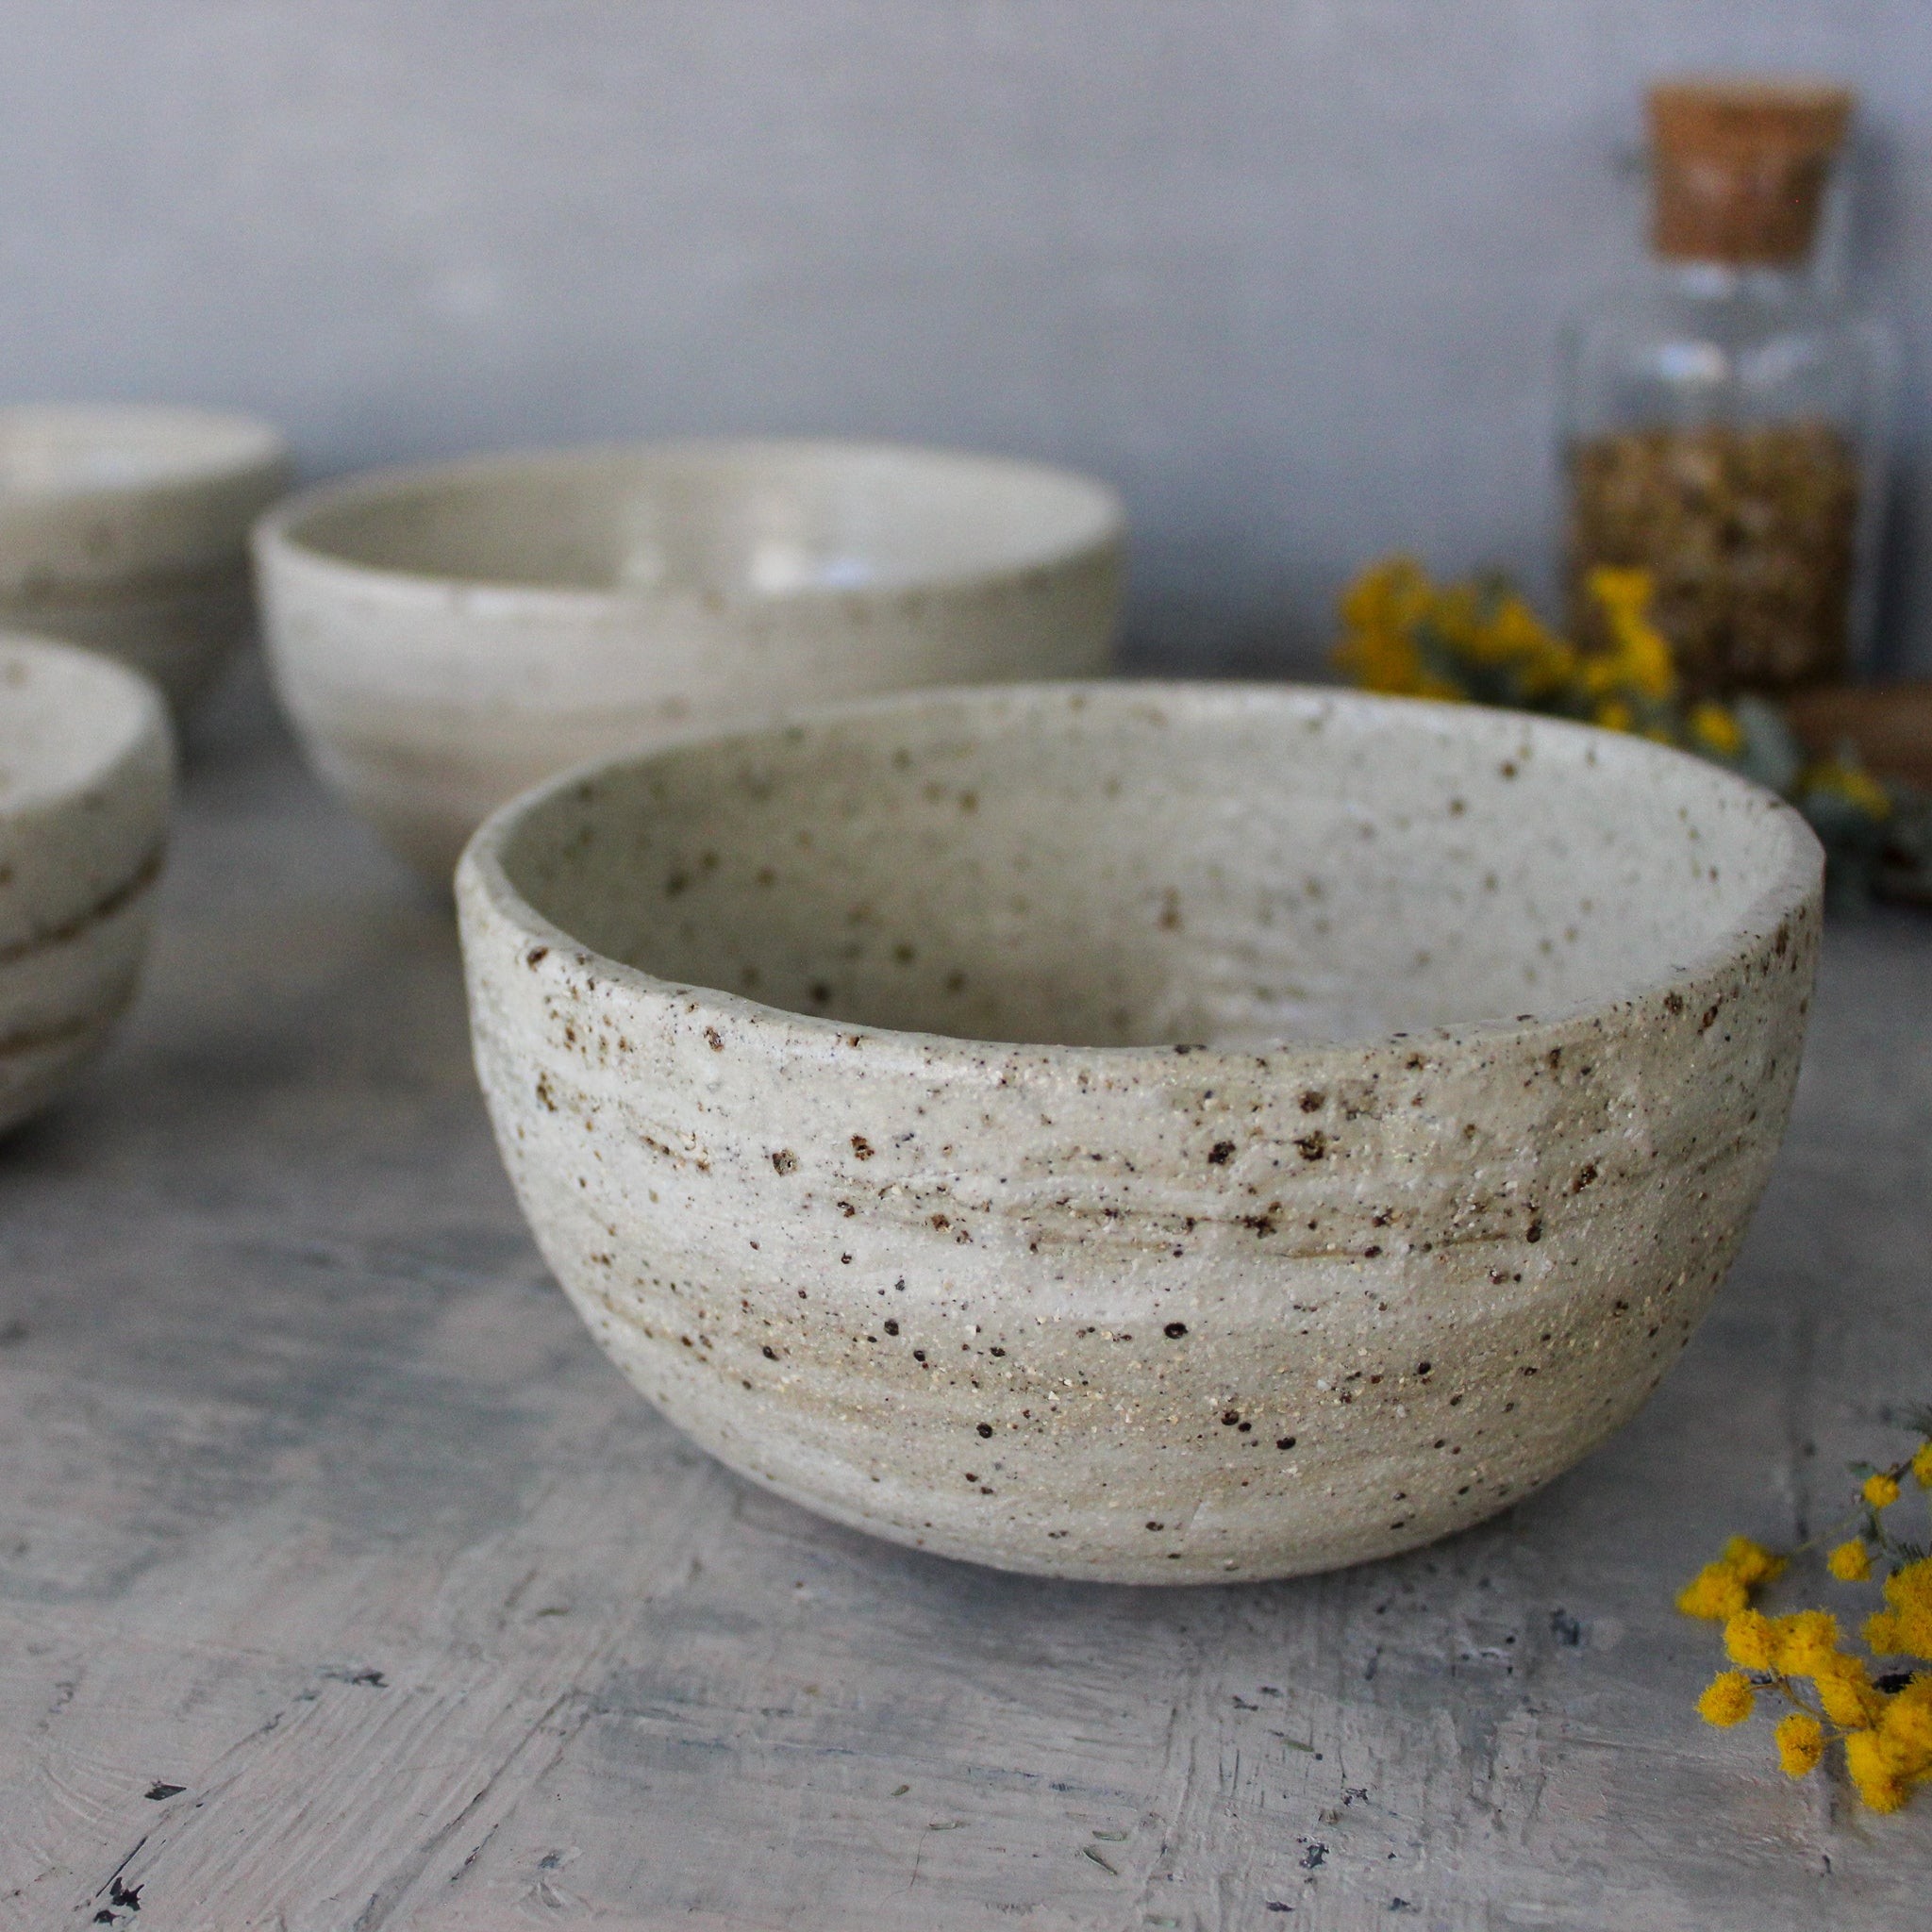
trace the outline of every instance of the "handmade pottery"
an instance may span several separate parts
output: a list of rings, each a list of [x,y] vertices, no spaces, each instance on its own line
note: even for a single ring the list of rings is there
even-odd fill
[[[61,643],[0,634],[0,1128],[10,1127],[52,1100],[100,1047],[133,995],[145,945],[151,891],[162,864],[172,788],[172,739],[164,705],[150,681],[100,656]]]
[[[491,807],[544,775],[594,756],[768,719],[796,706],[915,686],[1090,674],[1105,668],[1119,608],[1123,516],[1113,492],[1086,477],[1006,459],[858,442],[704,442],[514,456],[368,477],[306,494],[266,518],[256,538],[275,684],[317,769],[408,862],[445,886],[464,840]]]
[[[243,417],[173,408],[42,406],[0,411],[0,624],[76,642],[118,658],[156,679],[178,712],[207,686],[253,621],[246,537],[253,520],[288,486],[288,446],[272,427]]]
[[[1724,1276],[1779,1143],[1797,1074],[1818,933],[1821,852],[1791,809],[1722,770],[1640,740],[1513,713],[1287,688],[1097,684],[917,695],[574,773],[507,806],[474,839],[457,880],[477,1062],[505,1160],[543,1254],[605,1349],[662,1412],[733,1468],[836,1520],[937,1552],[1039,1574],[1145,1582],[1280,1576],[1384,1556],[1474,1523],[1547,1482],[1632,1416],[1685,1344]]]

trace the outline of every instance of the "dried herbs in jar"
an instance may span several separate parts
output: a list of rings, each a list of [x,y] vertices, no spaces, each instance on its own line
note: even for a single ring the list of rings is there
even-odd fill
[[[1653,267],[1645,284],[1584,321],[1570,337],[1566,411],[1567,557],[1573,620],[1587,639],[1595,617],[1583,589],[1597,567],[1642,568],[1654,585],[1653,617],[1673,646],[1689,695],[1781,691],[1843,679],[1858,665],[1869,602],[1863,576],[1883,468],[1881,442],[1889,358],[1883,335],[1839,301],[1813,260],[1819,208],[1850,118],[1851,96],[1837,88],[1736,81],[1653,89]]]
[[[1672,643],[1687,689],[1697,694],[1779,690],[1840,678],[1847,673],[1860,491],[1858,453],[1850,439],[1828,420],[1753,425],[1711,423],[1686,428],[1656,426],[1617,429],[1577,441],[1570,453],[1572,605],[1581,626],[1592,620],[1581,588],[1599,565],[1642,568],[1654,583],[1653,617]]]

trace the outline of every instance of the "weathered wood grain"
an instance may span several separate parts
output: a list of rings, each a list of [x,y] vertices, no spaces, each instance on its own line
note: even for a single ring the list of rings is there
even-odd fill
[[[1886,1405],[1932,1391],[1932,926],[1887,917],[1833,935],[1794,1134],[1749,1247],[1712,1321],[1640,1423],[1590,1464],[1493,1524],[1407,1559],[1299,1584],[1165,1592],[1043,1584],[946,1564],[828,1527],[735,1481],[655,1420],[595,1353],[524,1238],[470,1080],[452,924],[318,797],[243,685],[195,762],[150,987],[123,1042],[72,1103],[0,1148],[0,1928],[136,1924],[145,1932],[508,1932],[526,1927],[897,1928],[1919,1928],[1932,1879],[1932,1797],[1890,1821],[1860,1814],[1839,1786],[1779,1777],[1761,1732],[1717,1735],[1690,1715],[1714,1644],[1669,1608],[1671,1590],[1731,1528],[1788,1539],[1835,1506],[1846,1458],[1887,1447]]]

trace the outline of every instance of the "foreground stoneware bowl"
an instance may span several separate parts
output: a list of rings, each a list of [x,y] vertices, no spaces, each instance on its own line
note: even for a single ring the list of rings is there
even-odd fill
[[[178,711],[208,684],[253,621],[247,540],[253,520],[288,486],[289,452],[277,431],[251,419],[181,408],[46,406],[0,411],[0,625],[67,640],[115,657],[154,678]]]
[[[856,442],[701,442],[513,456],[376,475],[303,495],[265,520],[256,539],[277,690],[318,770],[407,861],[444,887],[466,837],[495,804],[560,768],[648,743],[763,721],[799,706],[917,686],[1091,675],[1105,668],[1119,610],[1123,517],[1114,492],[1088,478],[1013,460]]]
[[[1628,1419],[1679,1354],[1725,1273],[1779,1143],[1798,1068],[1818,931],[1822,856],[1803,821],[1768,792],[1641,740],[1495,711],[1279,688],[1100,685],[931,694],[607,765],[552,782],[495,814],[467,850],[458,882],[476,1059],[504,1158],[543,1254],[606,1350],[661,1411],[732,1467],[837,1520],[935,1551],[1029,1572],[1144,1582],[1290,1575],[1392,1553],[1474,1523],[1548,1481]]]
[[[149,902],[165,847],[173,773],[172,736],[163,704],[150,681],[103,658],[60,643],[0,634],[0,1129],[11,1126],[49,1103],[96,1052],[133,996],[146,942]]]

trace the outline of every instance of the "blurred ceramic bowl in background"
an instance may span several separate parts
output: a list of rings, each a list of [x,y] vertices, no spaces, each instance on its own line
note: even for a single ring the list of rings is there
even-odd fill
[[[147,939],[149,901],[165,849],[173,774],[172,737],[165,707],[150,681],[100,656],[56,642],[0,634],[0,1128],[10,1127],[49,1103],[96,1053],[134,994]]]
[[[1144,1583],[1290,1574],[1390,1554],[1479,1521],[1557,1474],[1632,1415],[1678,1355],[1723,1279],[1776,1152],[1798,1070],[1818,928],[1822,854],[1803,820],[1768,791],[1645,741],[1496,710],[1279,688],[1093,684],[911,696],[592,768],[555,780],[495,814],[465,853],[457,881],[477,1063],[505,1159],[542,1253],[607,1352],[666,1415],[734,1468],[835,1519],[935,1551],[1025,1571]]]
[[[444,886],[464,841],[491,808],[541,777],[590,758],[767,719],[798,706],[918,686],[1091,675],[1106,669],[1120,608],[1124,518],[1117,496],[1097,481],[1027,462],[885,444],[703,441],[653,446],[516,455],[371,476],[305,493],[264,519],[256,537],[275,682],[317,769],[408,863]]]
[[[76,642],[118,658],[153,678],[179,713],[208,685],[254,620],[246,536],[255,519],[289,485],[290,453],[278,432],[253,419],[185,408],[49,406],[0,410],[0,625]]]

